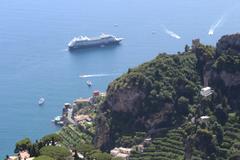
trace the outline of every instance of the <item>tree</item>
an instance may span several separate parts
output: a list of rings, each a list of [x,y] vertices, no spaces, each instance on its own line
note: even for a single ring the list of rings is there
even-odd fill
[[[186,43],[184,50],[185,48],[185,52],[189,52],[190,48]]]
[[[39,157],[32,159],[35,160],[56,160],[48,156],[39,156]]]
[[[25,138],[17,142],[15,148],[14,152],[16,153],[20,152],[18,151],[29,150],[27,151],[31,150],[32,146],[31,140],[29,138]]]
[[[109,154],[108,153],[96,152],[97,153],[93,153],[90,157],[91,159],[100,160],[111,160],[112,158],[113,157]]]
[[[55,159],[56,160],[64,160],[70,156],[71,155],[70,151],[66,148],[65,147],[53,146],[46,146],[40,149],[40,155],[43,155],[51,157]]]
[[[84,156],[84,158],[87,154],[88,153],[93,152],[91,151],[95,150],[94,146],[90,144],[80,144],[75,147],[75,149],[79,152],[83,154]]]
[[[198,149],[204,152],[208,155],[210,155],[216,151],[216,147],[213,141],[213,136],[210,132],[206,130],[201,129],[197,131],[196,136],[196,145]]]
[[[223,108],[221,104],[217,106],[215,110],[215,116],[216,116],[219,123],[223,125],[227,122],[228,118],[228,114],[226,112]]]
[[[51,134],[44,136],[41,140],[44,146],[45,145],[50,145],[50,144],[54,146],[55,146],[56,142],[62,141],[61,140],[61,138],[58,134],[54,133],[52,134]]]
[[[122,160],[124,159],[119,157],[115,157],[110,160]]]
[[[39,156],[40,155],[39,148],[40,150],[38,143],[37,142],[33,144],[29,152],[31,156],[36,157],[34,156]]]
[[[187,115],[189,112],[189,108],[188,107],[189,103],[189,99],[185,97],[181,96],[182,97],[178,98],[177,105],[177,111],[182,114],[185,115]]]
[[[221,144],[223,141],[224,132],[222,127],[219,123],[215,122],[214,121],[213,127],[213,131],[216,136],[216,137],[218,144]]]

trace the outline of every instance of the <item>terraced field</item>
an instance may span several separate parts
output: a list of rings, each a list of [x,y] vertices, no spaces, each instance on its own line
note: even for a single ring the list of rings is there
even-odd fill
[[[183,143],[184,131],[182,128],[178,128],[178,129],[169,130],[167,134],[163,137],[158,137],[153,139],[153,140],[149,146],[145,148],[143,153],[139,153],[137,152],[132,154],[130,158],[130,160],[183,160],[184,158],[184,145]]]
[[[80,143],[84,144],[87,143],[91,143],[92,141],[92,137],[82,132],[81,131],[79,128],[72,125],[68,125],[70,126],[66,126],[62,128],[60,132],[58,132],[58,133],[62,139],[62,144],[68,147],[72,147],[76,145],[76,144],[80,144]]]
[[[224,135],[223,142],[219,148],[221,156],[226,159],[228,157],[234,153],[239,151],[240,149],[240,124],[236,123],[226,123],[224,127]]]

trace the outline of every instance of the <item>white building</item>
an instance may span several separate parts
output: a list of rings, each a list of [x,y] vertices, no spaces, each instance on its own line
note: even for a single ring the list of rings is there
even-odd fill
[[[125,160],[127,160],[131,153],[132,149],[130,148],[125,148],[121,147],[119,148],[114,148],[114,149],[110,151],[110,154],[115,157],[119,157]]]
[[[205,97],[206,97],[212,94],[213,93],[213,89],[212,91],[211,87],[205,87],[201,89],[200,94]]]
[[[203,122],[207,123],[210,118],[209,116],[201,116],[200,119],[201,122]]]

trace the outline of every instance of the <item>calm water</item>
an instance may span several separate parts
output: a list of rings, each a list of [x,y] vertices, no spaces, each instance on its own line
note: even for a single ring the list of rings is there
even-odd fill
[[[34,140],[44,135],[59,130],[51,122],[52,118],[60,113],[64,102],[70,102],[79,97],[86,97],[90,95],[93,90],[98,89],[103,91],[107,88],[107,84],[130,67],[133,67],[156,56],[160,52],[167,52],[174,53],[182,50],[185,44],[190,44],[192,39],[198,37],[205,43],[215,44],[216,41],[222,34],[238,32],[240,27],[239,21],[240,17],[238,0],[198,0],[183,0],[179,1],[169,0],[164,0],[160,1],[154,0],[73,0],[69,1],[65,0],[43,0],[39,1],[27,0],[0,0],[0,160],[7,154],[12,153],[16,141],[25,137],[29,137]],[[66,51],[66,46],[69,40],[74,36],[82,34],[92,36],[102,33],[110,33],[125,38],[121,46],[115,47],[85,50],[74,53],[70,53]],[[88,79],[82,79],[78,77],[85,74],[113,74],[112,76],[88,78],[95,84],[92,89],[87,88],[85,81]],[[211,37],[207,34],[210,26],[218,21],[223,15],[223,20],[219,27],[215,29],[215,34]],[[182,37],[180,40],[171,37],[164,32],[164,28],[173,31]],[[45,97],[46,103],[40,107],[36,104],[40,96]],[[118,23],[118,27],[113,26]]]

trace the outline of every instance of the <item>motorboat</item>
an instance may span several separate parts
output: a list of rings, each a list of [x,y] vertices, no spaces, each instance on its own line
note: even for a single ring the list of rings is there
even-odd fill
[[[86,83],[88,86],[89,87],[93,86],[92,85],[92,83],[89,79],[87,82],[86,80]]]
[[[43,105],[45,103],[45,99],[42,97],[41,97],[38,102],[39,105]]]

